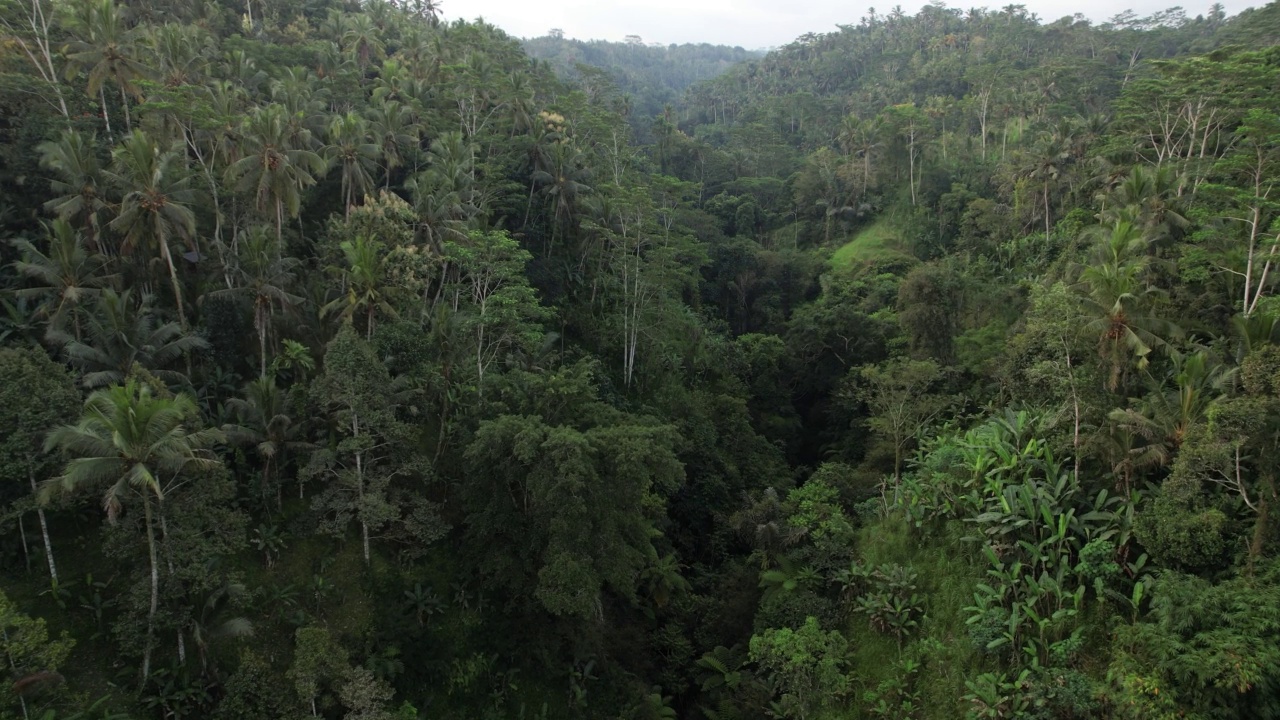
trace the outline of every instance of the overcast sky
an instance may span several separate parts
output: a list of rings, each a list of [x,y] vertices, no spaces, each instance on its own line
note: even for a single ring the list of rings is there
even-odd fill
[[[833,32],[838,24],[856,24],[871,6],[883,15],[899,2],[892,0],[867,5],[839,0],[553,0],[544,3],[531,0],[442,0],[442,14],[448,19],[481,17],[517,37],[541,37],[551,28],[561,28],[569,38],[619,40],[630,34],[638,35],[646,42],[676,43],[705,42],[755,49],[782,45],[808,32]],[[1142,15],[1171,7],[1178,0],[1026,0],[1022,3],[1046,21],[1079,12],[1096,21],[1102,21],[1129,7]],[[1264,0],[1222,0],[1230,15],[1246,8],[1265,4]],[[1013,0],[1000,0],[987,4],[952,1],[948,5],[966,8],[973,6],[1001,7]],[[906,12],[913,15],[926,0],[904,0],[900,3]],[[1202,7],[1183,5],[1189,17],[1205,13],[1213,2],[1208,0]]]

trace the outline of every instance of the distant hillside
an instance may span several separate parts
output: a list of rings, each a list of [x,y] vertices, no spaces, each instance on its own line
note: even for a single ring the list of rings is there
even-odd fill
[[[762,57],[762,53],[741,48],[707,44],[659,45],[646,45],[637,38],[627,42],[583,41],[548,35],[523,41],[526,52],[533,58],[547,61],[561,77],[582,81],[582,65],[600,69],[606,72],[621,94],[630,97],[629,115],[637,127],[647,130],[647,120],[661,112],[666,104],[673,103],[691,86],[701,81],[716,77],[738,63]]]

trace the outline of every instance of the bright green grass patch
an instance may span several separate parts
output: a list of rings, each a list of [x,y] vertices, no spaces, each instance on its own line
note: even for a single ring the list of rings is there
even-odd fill
[[[971,560],[971,547],[962,540],[968,529],[957,523],[950,524],[923,538],[898,516],[879,520],[861,530],[858,547],[861,561],[874,567],[887,562],[911,566],[919,575],[919,590],[925,604],[926,614],[919,627],[899,649],[895,640],[870,628],[864,615],[854,614],[847,629],[850,644],[854,649],[851,668],[857,690],[853,704],[856,717],[872,717],[861,695],[900,671],[902,659],[909,657],[922,665],[915,682],[921,706],[919,716],[928,720],[939,720],[962,717],[964,708],[965,681],[983,672],[982,661],[967,635],[964,608],[971,603],[975,584],[983,580],[983,572]]]
[[[835,251],[829,262],[833,270],[869,264],[881,260],[907,255],[903,248],[901,233],[891,221],[882,218],[857,233],[851,240]]]

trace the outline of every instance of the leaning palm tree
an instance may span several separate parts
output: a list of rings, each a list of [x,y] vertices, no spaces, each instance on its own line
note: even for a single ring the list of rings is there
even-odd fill
[[[62,329],[69,323],[75,336],[79,338],[81,334],[80,310],[83,304],[97,296],[108,279],[102,275],[105,259],[87,250],[82,236],[66,220],[58,219],[49,224],[48,251],[42,251],[26,239],[17,239],[9,241],[22,255],[22,260],[13,263],[14,269],[27,280],[28,286],[14,292],[20,297],[38,298],[42,302],[40,312],[53,329]]]
[[[121,382],[131,373],[135,363],[171,385],[184,385],[189,381],[182,373],[169,369],[188,353],[209,348],[206,340],[185,330],[177,322],[163,322],[156,315],[147,296],[135,300],[131,290],[120,293],[108,288],[101,292],[87,320],[83,339],[76,338],[56,329],[50,329],[46,338],[55,345],[60,345],[67,360],[84,374],[82,381],[86,387],[97,388]]]
[[[186,241],[193,251],[196,221],[191,205],[196,201],[197,193],[191,186],[191,175],[187,172],[186,155],[174,149],[164,149],[144,132],[140,130],[132,132],[114,151],[111,169],[104,175],[122,194],[118,216],[108,225],[123,236],[122,253],[129,254],[136,248],[143,245],[157,251],[167,266],[179,320],[183,328],[187,326],[181,288],[170,244],[175,239]]]
[[[149,676],[154,640],[155,617],[158,609],[157,511],[162,513],[165,488],[187,472],[212,468],[219,462],[207,449],[222,438],[217,430],[193,430],[190,423],[197,418],[196,404],[187,394],[169,397],[156,392],[149,384],[130,378],[125,384],[94,392],[86,401],[80,422],[54,429],[45,443],[45,451],[60,450],[71,456],[61,476],[50,480],[43,495],[46,500],[52,492],[90,489],[102,492],[102,505],[110,522],[115,522],[125,505],[142,504],[149,562],[151,591],[141,673],[143,681]]]
[[[323,174],[327,166],[323,158],[304,146],[310,135],[302,129],[301,145],[292,138],[288,118],[280,105],[269,105],[255,110],[246,122],[242,131],[244,156],[228,167],[227,178],[240,191],[252,191],[255,203],[260,212],[272,209],[278,240],[282,239],[283,220],[298,216],[301,200],[301,191],[315,184],[318,176]]]

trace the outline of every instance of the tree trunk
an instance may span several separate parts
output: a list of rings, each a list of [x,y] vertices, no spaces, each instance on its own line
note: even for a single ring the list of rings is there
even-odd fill
[[[363,465],[363,455],[362,451],[356,451],[355,456],[357,475],[357,495],[359,504],[363,508],[364,488]],[[371,563],[369,531],[367,520],[362,517],[360,521],[362,533],[362,545],[363,557],[367,566]],[[353,412],[352,419],[352,425],[353,437],[358,438],[360,434],[359,429],[358,414]]]
[[[1044,189],[1043,194],[1045,218],[1046,240],[1049,238],[1051,231],[1049,202],[1049,184],[1047,178],[1044,183]]]
[[[100,103],[102,110],[105,127],[109,143],[110,142],[114,142],[113,134],[107,106],[105,100],[105,93],[102,87],[100,85]]]
[[[29,572],[31,563],[30,558],[30,554],[25,530],[25,526],[22,513],[18,513],[18,520],[21,542],[27,571]]]
[[[162,254],[167,264],[181,327],[184,331],[188,329],[181,293],[181,289],[175,266],[169,246],[166,238],[162,237],[157,237],[160,243]]]
[[[1255,560],[1261,556],[1269,529],[1269,518],[1270,502],[1276,494],[1274,476],[1268,472],[1262,476],[1263,487],[1259,495],[1258,505],[1253,534],[1249,548],[1249,557],[1248,561],[1250,574],[1252,574]]]
[[[265,379],[267,374],[266,353],[266,322],[260,299],[255,310],[255,324],[258,336],[260,352],[260,378]]]
[[[150,498],[144,496],[144,519],[146,526],[150,567],[150,602],[147,623],[143,662],[141,670],[142,680],[144,683],[149,677],[153,647],[154,626],[155,618],[158,608],[158,562],[152,510]]]
[[[129,133],[132,131],[131,118],[131,114],[129,108],[127,96],[122,85],[120,91],[122,102],[122,106],[125,114],[126,124],[126,129]]]
[[[43,507],[37,506],[37,513],[40,524],[45,553],[51,579],[53,585],[56,586],[58,582],[57,572],[45,515]],[[37,493],[38,490],[33,471],[29,467],[28,474],[33,494]]]

